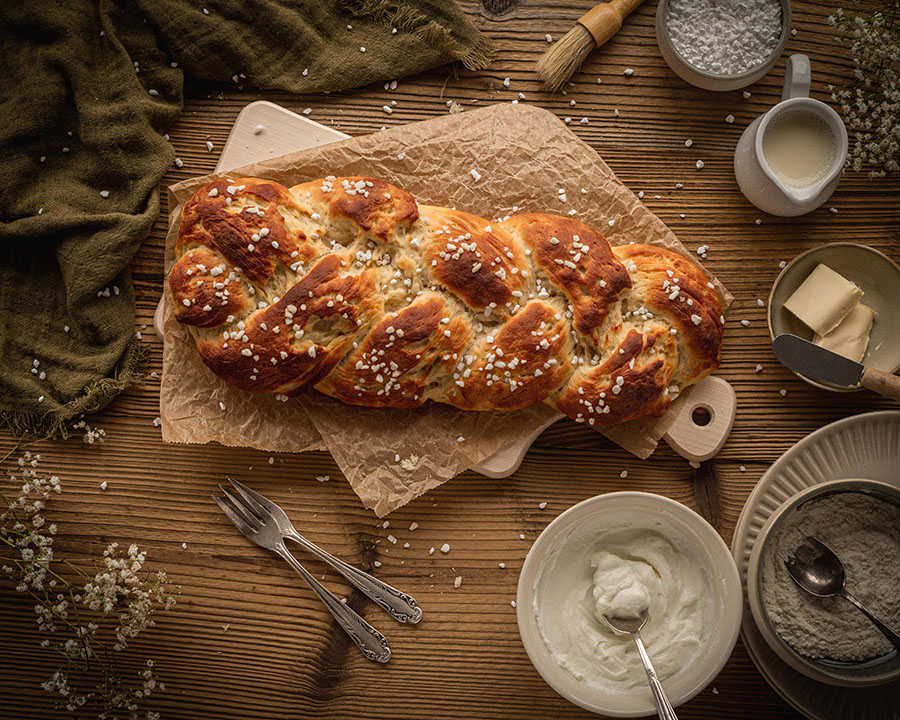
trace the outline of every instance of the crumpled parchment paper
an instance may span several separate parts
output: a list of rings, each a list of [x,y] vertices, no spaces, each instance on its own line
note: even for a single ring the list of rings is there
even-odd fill
[[[166,273],[173,263],[181,207],[197,188],[217,177],[261,176],[291,185],[329,175],[366,175],[379,177],[411,192],[420,203],[457,207],[489,219],[529,210],[565,214],[574,209],[576,218],[601,230],[613,245],[640,242],[658,244],[689,255],[673,233],[620,182],[600,157],[551,113],[532,106],[505,103],[398,127],[282,156],[233,171],[188,180],[169,187],[170,226],[166,246]],[[163,438],[166,442],[203,443],[212,442],[279,452],[327,449],[363,503],[381,517],[483,460],[558,413],[544,404],[512,413],[466,412],[435,403],[413,410],[359,408],[347,405],[313,392],[283,403],[273,396],[236,391],[204,367],[186,328],[175,321],[166,283],[163,371],[160,402]],[[678,400],[666,414],[603,430],[604,434],[640,458],[651,455],[678,408]],[[727,309],[733,297],[712,277]],[[565,189],[565,202],[559,198],[559,188]]]

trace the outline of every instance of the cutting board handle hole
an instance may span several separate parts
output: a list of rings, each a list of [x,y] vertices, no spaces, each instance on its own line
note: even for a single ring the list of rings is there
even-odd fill
[[[711,408],[701,405],[693,409],[691,415],[691,419],[694,424],[701,427],[705,427],[711,423],[713,417]]]

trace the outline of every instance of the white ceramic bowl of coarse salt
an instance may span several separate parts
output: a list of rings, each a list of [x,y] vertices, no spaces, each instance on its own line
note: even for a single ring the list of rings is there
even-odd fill
[[[769,646],[789,666],[816,681],[844,687],[860,687],[884,684],[900,680],[900,654],[863,614],[842,597],[818,598],[806,593],[791,580],[784,563],[806,536],[814,536],[834,551],[845,566],[846,588],[891,627],[900,627],[900,596],[897,592],[897,579],[900,575],[900,489],[886,483],[861,479],[827,481],[810,487],[787,499],[769,518],[760,531],[748,562],[747,581],[748,602],[756,625]]]
[[[755,82],[765,75],[782,54],[790,31],[790,0],[659,0],[656,18],[656,34],[661,54],[675,73],[689,83],[708,90],[725,91],[742,88]]]

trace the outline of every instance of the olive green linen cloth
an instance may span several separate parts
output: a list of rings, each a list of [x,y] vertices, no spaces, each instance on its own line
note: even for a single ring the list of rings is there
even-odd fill
[[[66,421],[102,407],[145,374],[148,352],[134,335],[135,291],[127,265],[159,213],[158,183],[175,156],[162,133],[181,111],[184,77],[295,92],[332,91],[400,77],[456,59],[473,69],[487,66],[493,53],[489,42],[465,17],[453,0],[32,0],[0,3],[0,381],[0,426],[41,435],[66,434]],[[145,278],[146,290],[155,290],[159,278],[154,271]]]

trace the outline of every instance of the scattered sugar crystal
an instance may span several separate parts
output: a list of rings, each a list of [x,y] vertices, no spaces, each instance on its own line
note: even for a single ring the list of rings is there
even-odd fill
[[[450,550],[450,545],[447,543],[445,543],[441,545],[440,550],[441,552],[447,554]]]

